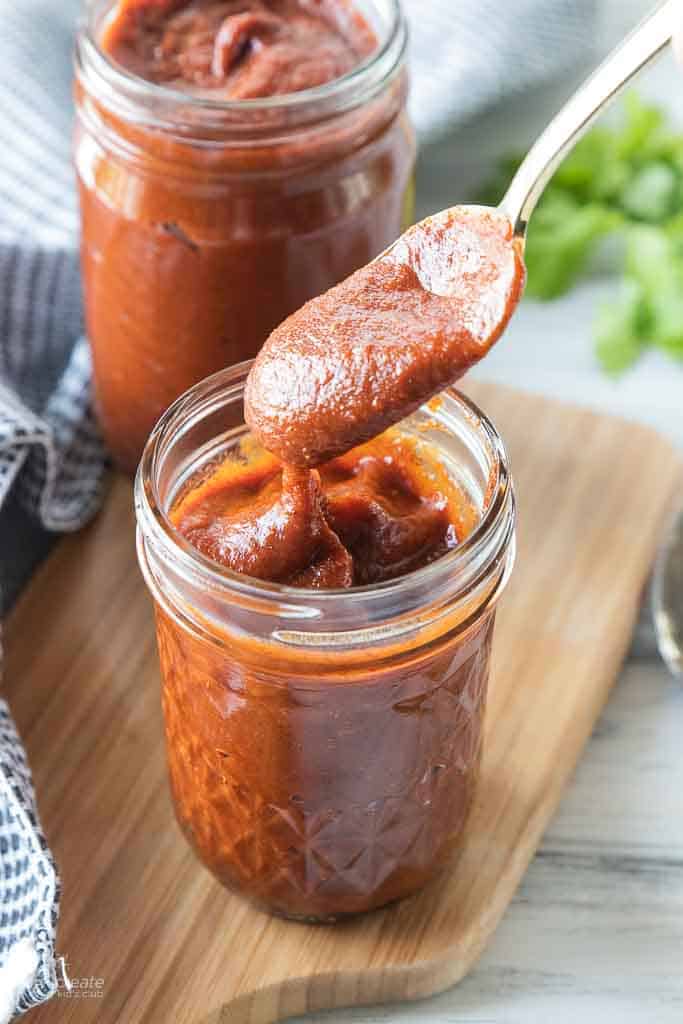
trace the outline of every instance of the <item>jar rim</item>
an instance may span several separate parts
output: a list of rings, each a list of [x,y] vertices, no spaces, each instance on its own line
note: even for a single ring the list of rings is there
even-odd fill
[[[218,398],[239,397],[253,360],[248,360],[219,372],[196,384],[177,399],[161,417],[149,437],[137,471],[134,488],[135,509],[139,533],[176,565],[218,591],[259,603],[292,605],[300,609],[308,603],[329,608],[342,597],[359,601],[398,598],[413,590],[437,589],[437,585],[455,578],[459,569],[468,562],[490,568],[506,551],[513,538],[515,517],[514,496],[507,453],[495,426],[473,401],[454,388],[445,389],[444,394],[456,404],[474,430],[478,429],[489,452],[490,462],[488,484],[482,513],[472,532],[451,551],[427,565],[394,579],[352,588],[314,589],[265,581],[236,572],[211,560],[190,543],[171,521],[159,492],[158,479],[165,448],[172,436],[204,411],[210,410]],[[478,580],[468,580],[468,590]]]
[[[124,116],[140,121],[140,112],[151,99],[156,108],[154,121],[158,123],[160,113],[171,113],[179,108],[192,111],[193,115],[205,115],[204,127],[210,127],[212,122],[224,127],[227,115],[247,116],[280,113],[305,118],[313,113],[322,118],[331,113],[339,114],[367,102],[388,84],[403,64],[408,42],[408,31],[400,0],[382,0],[389,8],[389,22],[378,47],[359,64],[343,75],[328,82],[295,92],[273,96],[236,100],[216,99],[192,94],[144,79],[119,64],[101,48],[98,38],[100,23],[115,0],[88,0],[78,23],[75,53],[76,74],[80,76],[93,75],[112,105]]]

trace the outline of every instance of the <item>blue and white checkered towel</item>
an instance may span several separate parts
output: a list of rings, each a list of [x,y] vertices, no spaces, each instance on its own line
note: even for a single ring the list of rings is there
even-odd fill
[[[26,511],[48,530],[77,530],[99,507],[105,455],[90,410],[90,362],[82,331],[76,242],[77,216],[70,162],[71,130],[71,39],[81,0],[0,0],[0,503],[17,487]],[[497,99],[570,67],[591,45],[595,0],[404,0],[412,32],[412,114],[421,139],[433,140]],[[40,829],[28,767],[5,703],[0,700],[0,1023],[50,997],[56,989],[54,943],[58,887],[55,867]]]

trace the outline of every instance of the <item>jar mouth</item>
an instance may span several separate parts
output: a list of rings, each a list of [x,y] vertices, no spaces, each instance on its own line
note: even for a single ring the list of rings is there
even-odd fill
[[[159,481],[174,438],[191,430],[198,420],[229,400],[241,398],[247,374],[253,361],[249,360],[207,378],[178,398],[160,419],[149,437],[138,468],[134,489],[136,514],[139,533],[162,557],[217,591],[254,601],[290,606],[300,615],[308,603],[312,605],[312,614],[343,599],[364,603],[378,601],[404,603],[406,593],[434,594],[460,576],[470,592],[496,561],[505,555],[514,534],[514,497],[507,453],[494,425],[475,403],[455,389],[447,389],[443,394],[458,410],[486,453],[488,477],[481,514],[475,527],[453,550],[427,565],[394,579],[352,588],[313,589],[265,581],[238,573],[207,558],[175,527],[168,514],[168,502],[160,495]],[[432,407],[424,406],[430,421],[436,415]],[[463,566],[468,566],[472,571],[462,574]]]
[[[97,80],[100,88],[99,94],[108,98],[110,106],[134,120],[161,121],[179,108],[189,110],[209,127],[213,123],[224,128],[226,120],[256,117],[277,113],[296,118],[312,114],[317,118],[323,118],[326,112],[340,113],[366,103],[385,88],[403,63],[407,47],[408,31],[399,0],[381,0],[387,11],[387,21],[376,49],[358,65],[345,74],[326,83],[295,92],[273,96],[236,100],[218,99],[195,95],[141,78],[112,59],[100,46],[98,36],[104,19],[112,7],[114,0],[87,0],[86,8],[78,23],[75,60],[77,74],[84,77],[91,75]],[[151,102],[155,105],[155,118],[141,117],[141,113]]]

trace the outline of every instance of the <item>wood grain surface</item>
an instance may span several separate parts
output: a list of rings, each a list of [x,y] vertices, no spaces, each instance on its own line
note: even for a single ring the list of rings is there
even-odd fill
[[[116,479],[103,513],[85,533],[62,541],[15,608],[6,632],[6,690],[31,759],[44,824],[62,873],[64,894],[57,952],[67,957],[71,976],[103,978],[100,999],[64,995],[33,1014],[36,1021],[156,1024],[163,1021],[259,1024],[326,1007],[416,998],[456,983],[473,964],[503,914],[544,831],[610,689],[625,652],[662,523],[683,480],[679,455],[648,429],[479,382],[466,388],[495,420],[510,450],[519,501],[519,564],[499,613],[481,785],[462,854],[448,875],[403,904],[338,926],[305,926],[268,918],[221,889],[193,858],[173,821],[165,778],[156,655],[150,602],[135,563],[130,484]]]

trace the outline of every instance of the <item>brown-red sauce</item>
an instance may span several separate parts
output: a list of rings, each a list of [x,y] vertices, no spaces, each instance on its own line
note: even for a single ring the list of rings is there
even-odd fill
[[[262,642],[229,627],[212,642],[183,626],[158,605],[157,622],[170,779],[178,821],[201,860],[226,885],[272,911],[295,917],[329,920],[364,911],[407,896],[430,880],[449,860],[462,835],[478,777],[493,617],[490,609],[456,631],[435,629],[431,641],[414,650],[401,637],[381,652],[347,649],[338,652]],[[395,429],[314,471],[287,468],[248,439],[241,450],[187,483],[171,511],[172,522],[205,556],[238,572],[296,586],[325,588],[383,582],[424,566],[459,544],[477,524],[479,513],[428,444]]]
[[[249,375],[245,397],[245,419],[266,448],[291,465],[315,466],[363,442],[405,417],[458,378],[483,357],[501,335],[521,297],[524,281],[524,264],[508,218],[487,208],[456,207],[411,227],[386,253],[323,295],[311,300],[274,330],[260,352]]]
[[[441,462],[426,455],[424,447],[398,431],[392,431],[322,466],[318,472],[286,466],[270,454],[249,444],[239,457],[229,457],[200,482],[191,482],[172,512],[172,520],[183,535],[205,556],[235,571],[264,580],[296,586],[320,588],[361,586],[393,579],[430,563],[453,548],[474,523],[475,513],[462,493],[454,486]]]
[[[364,18],[344,0],[323,0],[315,5],[302,0],[119,0],[103,37],[103,47],[119,63],[142,78],[180,90],[231,100],[253,99],[296,92],[329,82],[347,73],[372,52],[378,41]]]

